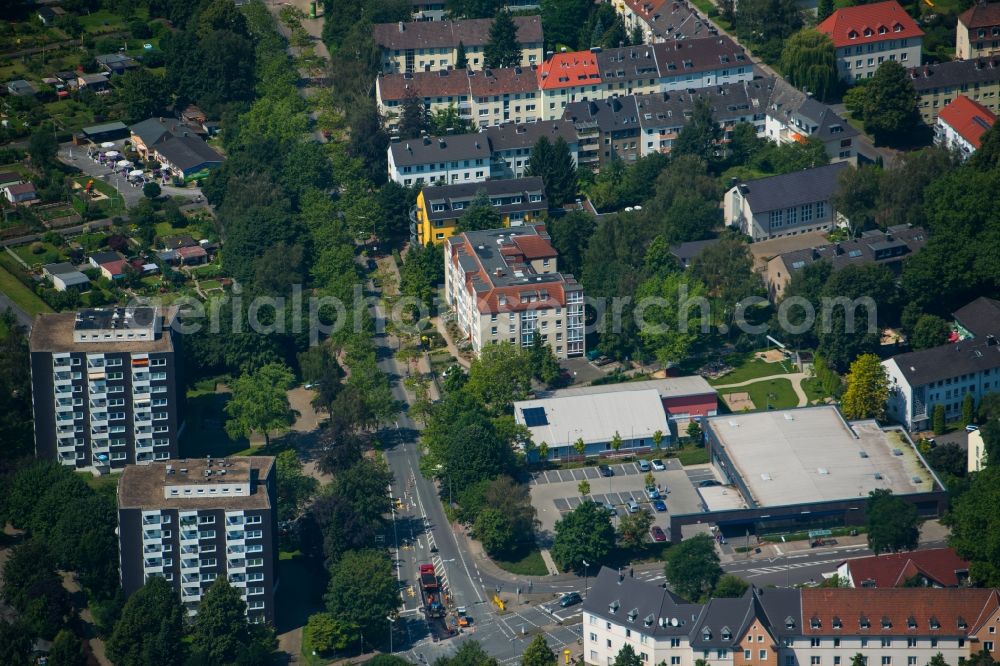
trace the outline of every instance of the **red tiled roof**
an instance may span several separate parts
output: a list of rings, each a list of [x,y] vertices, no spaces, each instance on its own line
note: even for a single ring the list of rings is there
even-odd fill
[[[178,248],[176,251],[179,256],[183,258],[198,258],[207,256],[207,252],[202,246],[189,246]]]
[[[905,636],[914,635],[965,636],[972,632],[981,616],[997,608],[998,598],[996,590],[969,588],[913,588],[859,589],[807,588],[801,590],[802,614],[802,630],[805,635]],[[840,629],[834,628],[835,617],[842,624]],[[860,627],[863,617],[868,623],[868,629]]]
[[[995,2],[991,3],[982,3],[976,2],[968,9],[959,15],[958,21],[967,28],[979,28],[996,26],[1000,25],[1000,3]]]
[[[957,133],[978,149],[981,145],[981,137],[995,122],[997,118],[995,114],[980,104],[963,95],[959,95],[939,112],[938,117],[953,128]]]
[[[915,22],[895,0],[877,3],[840,8],[816,27],[817,30],[828,35],[836,47],[877,42],[886,40],[919,37],[924,34]]]
[[[125,274],[124,273],[125,266],[129,263],[124,259],[120,259],[107,262],[100,265],[102,269],[106,270],[108,272],[113,276]]]
[[[595,54],[588,51],[577,51],[556,54],[544,62],[537,70],[538,78],[538,86],[543,89],[556,89],[576,86],[593,85],[602,83],[597,60]]]
[[[874,581],[874,586],[880,588],[888,588],[900,586],[909,578],[918,573],[943,587],[955,587],[959,585],[958,572],[967,572],[970,564],[958,556],[952,548],[937,548],[909,552],[852,559],[847,562],[855,587],[862,587],[864,581]]]
[[[487,70],[483,72],[474,72],[472,76],[468,76],[469,91],[473,97],[531,92],[538,90],[538,85],[533,68],[513,67],[515,68],[500,68]]]
[[[625,4],[636,14],[648,19],[652,15],[662,7],[668,0],[625,0]]]
[[[447,71],[443,77],[440,72],[417,72],[410,74],[383,74],[378,77],[377,83],[382,101],[401,100],[405,98],[408,90],[413,89],[418,97],[457,96],[468,94],[468,78],[465,71]]]
[[[511,239],[527,260],[531,260],[556,257],[557,253],[555,249],[549,241],[539,236],[525,235],[513,236],[512,234]]]

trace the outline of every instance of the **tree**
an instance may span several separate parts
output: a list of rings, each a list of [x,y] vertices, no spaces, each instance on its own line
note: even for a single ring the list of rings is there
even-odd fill
[[[514,344],[502,342],[484,347],[479,357],[470,365],[466,390],[489,408],[496,413],[509,412],[513,401],[525,399],[529,391],[532,373],[529,356],[524,350]]]
[[[862,653],[857,653],[851,657],[851,666],[867,666],[867,659]]]
[[[499,508],[488,507],[480,511],[474,523],[474,528],[476,536],[480,541],[488,554],[494,557],[511,552],[516,537],[511,522],[506,514]]]
[[[578,485],[578,491],[581,496],[585,496],[591,493],[591,487],[589,481],[585,480],[580,481]]]
[[[878,68],[874,76],[864,88],[861,114],[865,124],[865,129],[873,134],[878,142],[899,137],[915,128],[920,119],[916,104],[917,98],[913,84],[905,68],[898,61],[885,61]]]
[[[539,634],[535,636],[522,655],[521,666],[556,666],[557,662],[556,655],[548,645],[543,634]]]
[[[293,448],[280,452],[276,457],[276,480],[278,499],[278,515],[280,521],[291,521],[298,517],[300,509],[312,496],[318,488],[318,480],[302,473],[302,464]]]
[[[351,642],[357,631],[357,626],[335,619],[331,614],[323,612],[311,615],[307,621],[306,630],[310,638],[310,643],[319,653],[324,654],[345,649]]]
[[[547,220],[546,228],[559,255],[558,259],[560,270],[576,275],[580,275],[584,258],[590,238],[596,225],[595,217],[584,211],[574,210],[560,217],[552,217]]]
[[[607,511],[601,506],[593,502],[583,502],[572,511],[566,514],[555,523],[555,537],[551,552],[556,564],[563,570],[582,570],[584,560],[594,565],[604,560],[609,554],[614,546],[615,534]]]
[[[835,8],[833,0],[819,0],[817,7],[817,23],[821,22],[831,15]]]
[[[499,229],[504,227],[503,221],[500,215],[490,202],[488,196],[484,191],[480,191],[459,219],[456,225],[456,233],[461,232],[495,229]]]
[[[542,25],[545,38],[545,49],[550,50],[558,50],[557,46],[564,45],[575,51],[579,46],[579,34],[582,17],[588,16],[592,7],[590,0],[540,0],[539,4],[541,12]]]
[[[20,612],[20,618],[24,628],[30,635],[51,640],[63,626],[71,608],[69,598],[56,571],[54,561],[46,545],[40,541],[32,540],[15,547],[3,566],[3,599]]]
[[[742,597],[750,585],[738,576],[731,574],[725,574],[720,578],[711,595],[716,598],[737,598]]]
[[[620,450],[624,442],[622,436],[616,430],[610,442],[612,450],[616,453]]]
[[[956,444],[949,443],[936,446],[924,455],[928,463],[938,472],[958,478],[965,477],[967,473],[968,456],[967,451]],[[948,483],[949,489],[952,484]]]
[[[58,148],[58,144],[54,135],[51,127],[47,127],[41,126],[33,132],[29,140],[28,149],[28,153],[31,159],[33,165],[42,170],[46,169],[55,164]]]
[[[553,144],[547,137],[543,136],[534,145],[525,171],[526,175],[542,177],[549,206],[555,208],[574,200],[577,187],[576,169],[567,143],[560,135]]]
[[[324,597],[328,610],[333,618],[342,622],[355,624],[362,633],[372,637],[382,635],[386,627],[386,617],[395,614],[400,602],[396,578],[393,572],[391,563],[385,553],[374,550],[348,551],[331,569],[328,591]]]
[[[698,423],[695,419],[690,419],[686,431],[687,436],[690,440],[698,442],[700,445],[701,439],[701,429]]]
[[[922,350],[945,344],[951,328],[944,319],[936,315],[930,314],[922,314],[917,321],[910,337],[911,346],[916,350]]]
[[[498,666],[498,660],[488,655],[482,647],[477,641],[471,640],[463,643],[452,657],[441,657],[433,662],[433,666]]]
[[[160,576],[151,577],[143,586],[129,597],[107,643],[108,656],[118,666],[141,666],[148,664],[176,665],[184,661],[184,652],[180,647],[184,645],[184,612],[173,586]]]
[[[698,157],[711,165],[717,161],[719,153],[719,145],[724,133],[714,118],[710,103],[706,98],[698,98],[692,111],[692,116],[682,128],[674,142],[671,152],[673,156],[692,155]]]
[[[246,602],[242,599],[238,589],[230,585],[226,577],[219,577],[206,592],[199,605],[198,612],[193,621],[190,634],[192,650],[208,659],[212,663],[231,663],[248,650],[252,641],[246,616]]]
[[[468,65],[466,51],[464,43],[461,39],[457,48],[455,69],[460,70],[466,69]]]
[[[484,68],[495,68],[514,67],[521,64],[521,46],[517,38],[517,27],[508,11],[500,11],[496,16],[491,25],[488,41],[483,50]]]
[[[26,629],[21,624],[13,624],[4,620],[0,620],[0,663],[12,666],[33,666],[36,662],[32,657],[33,640]]]
[[[549,451],[549,445],[544,440],[538,445],[537,450],[538,454],[541,461],[545,461],[548,459]]]
[[[161,193],[161,189],[159,185],[155,182],[148,182],[143,185],[142,191],[144,196],[150,199],[155,199],[159,197]]]
[[[227,434],[232,438],[249,437],[253,432],[263,433],[265,440],[265,445],[269,443],[270,432],[287,430],[293,421],[293,416],[286,393],[294,384],[294,376],[288,368],[280,363],[268,363],[255,372],[242,375],[232,385],[232,396],[225,406],[225,412],[231,418],[224,423]]]
[[[938,652],[935,656],[931,658],[927,665],[928,666],[950,666],[945,660],[941,652]]]
[[[865,354],[857,358],[851,365],[850,370],[846,378],[847,386],[842,399],[841,408],[846,418],[853,420],[870,418],[883,419],[889,395],[888,376],[878,356],[871,354]]]
[[[969,489],[953,501],[952,509],[943,520],[952,530],[947,544],[955,549],[958,555],[970,562],[970,579],[977,585],[992,587],[1000,585],[1000,562],[995,555],[1000,547],[1000,513],[994,509],[1000,505],[1000,466],[989,466],[973,475]]]
[[[662,443],[664,436],[663,430],[656,430],[651,437],[653,444],[654,450],[659,451],[662,447]]]
[[[875,166],[862,166],[857,168],[852,167],[842,170],[838,176],[838,189],[832,200],[833,208],[848,219],[852,236],[864,230],[875,226],[883,170]]]
[[[835,47],[828,36],[814,29],[805,29],[791,36],[785,44],[781,57],[781,67],[791,84],[811,93],[820,100],[827,100],[836,93],[839,87],[839,80],[836,66]]]
[[[890,490],[882,488],[870,492],[866,507],[867,519],[867,535],[869,548],[877,554],[884,552],[895,552],[903,550],[912,550],[916,548],[919,536],[919,521],[915,505],[893,494]]]
[[[111,78],[114,100],[122,106],[124,114],[123,121],[130,124],[140,122],[156,115],[162,108],[165,94],[166,84],[162,76],[157,75],[144,68],[139,68]]]
[[[457,108],[454,104],[450,104],[446,109],[439,109],[431,113],[429,120],[432,132],[439,135],[468,133],[472,131],[472,125],[470,121],[461,117]]]
[[[641,317],[643,325],[640,330],[641,337],[656,356],[657,360],[665,364],[679,363],[686,358],[698,340],[702,327],[708,325],[708,304],[705,298],[705,289],[701,282],[687,272],[667,274],[661,277],[654,276],[639,286],[636,293],[642,310],[636,310],[636,318]]]
[[[625,644],[617,654],[613,662],[613,666],[643,666],[643,662],[635,652],[630,644]]]
[[[643,546],[650,528],[653,523],[653,517],[651,513],[645,510],[641,510],[634,513],[627,513],[619,519],[616,534],[618,541],[619,547],[627,549],[637,549]]]
[[[48,666],[87,666],[88,661],[84,650],[82,641],[75,636],[71,631],[64,629],[59,631],[54,640],[48,658]]]
[[[932,430],[936,435],[940,435],[946,433],[946,410],[944,404],[939,403],[935,405],[932,411],[932,417],[931,422],[932,426]]]
[[[713,538],[705,533],[683,541],[669,550],[665,567],[666,577],[678,594],[692,601],[697,601],[708,595],[718,582],[723,574]]]
[[[425,132],[430,132],[430,124],[427,112],[422,99],[412,87],[407,90],[402,103],[398,126],[398,134],[401,139],[413,139],[418,138]]]
[[[962,406],[962,424],[974,424],[975,409],[973,393],[969,392],[964,395]]]

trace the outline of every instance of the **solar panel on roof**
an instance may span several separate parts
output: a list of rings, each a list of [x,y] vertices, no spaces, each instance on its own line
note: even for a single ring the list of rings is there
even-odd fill
[[[547,425],[548,423],[544,408],[540,407],[533,407],[522,409],[522,414],[526,427],[533,427]]]

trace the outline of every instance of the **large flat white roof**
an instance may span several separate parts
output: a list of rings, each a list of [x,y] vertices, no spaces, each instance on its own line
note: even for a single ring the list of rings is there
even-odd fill
[[[586,444],[609,442],[617,432],[623,439],[648,438],[658,430],[668,437],[670,431],[659,393],[654,389],[634,391],[575,395],[514,402],[514,412],[516,421],[527,426],[536,445],[545,442],[550,446],[568,446],[581,437]]]
[[[938,490],[935,480],[905,437],[897,430],[882,430],[875,421],[846,422],[833,405],[806,408],[720,416],[707,419],[707,427],[722,446],[726,456],[734,469],[725,470],[731,477],[734,472],[751,492],[751,501],[762,507],[847,499],[867,496],[870,491],[883,487],[898,495]]]
[[[574,387],[556,390],[541,395],[552,398],[557,397],[638,391],[655,389],[662,398],[677,397],[706,394],[715,394],[716,390],[702,377],[698,375],[638,381],[624,382],[594,386]]]

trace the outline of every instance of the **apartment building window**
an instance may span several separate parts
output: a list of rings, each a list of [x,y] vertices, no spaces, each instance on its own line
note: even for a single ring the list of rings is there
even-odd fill
[[[984,649],[988,652],[992,652],[994,648],[994,642],[992,641],[984,641]]]
[[[678,656],[672,656],[671,658],[671,662],[670,662],[672,666],[678,666],[681,662],[680,657]]]
[[[819,666],[821,663],[821,657],[817,656],[811,656],[810,659],[810,664],[813,666]]]
[[[607,648],[611,648],[612,646],[612,641],[609,639],[607,639],[606,642],[606,646]]]
[[[913,637],[908,637],[907,640],[907,647],[912,648],[916,647],[917,645],[917,639]]]
[[[908,656],[907,661],[908,666],[915,666],[917,662],[916,657],[914,656]]]
[[[597,637],[596,633],[590,633],[589,636],[589,640],[592,641],[597,641]]]
[[[811,648],[812,647],[820,647],[821,643],[821,639],[817,637],[814,637],[810,639]]]
[[[882,666],[891,666],[892,660],[891,656],[882,656],[881,661]]]
[[[881,641],[881,647],[886,648],[892,647],[891,646],[891,639],[889,638],[882,638]]]
[[[744,659],[749,661],[752,657],[752,651],[748,649],[744,649]]]
[[[834,656],[833,661],[834,666],[840,666],[841,664],[841,657],[839,656]]]
[[[680,647],[680,639],[678,638],[672,638],[670,642],[670,647],[672,648],[676,648]]]
[[[723,649],[719,649],[718,651],[717,649],[717,658],[720,659],[724,659],[728,657],[728,650]]]
[[[794,655],[786,655],[785,658],[785,666],[795,666],[795,659]]]

